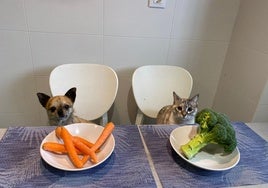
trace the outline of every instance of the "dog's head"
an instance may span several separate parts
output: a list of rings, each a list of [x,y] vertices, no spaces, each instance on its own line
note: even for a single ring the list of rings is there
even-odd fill
[[[64,124],[64,122],[68,121],[69,118],[72,118],[73,110],[74,112],[73,106],[76,96],[76,89],[75,87],[70,89],[64,94],[66,95],[62,95],[51,97],[43,93],[37,93],[37,94],[39,101],[41,104],[47,111],[48,116],[50,123],[55,125]]]

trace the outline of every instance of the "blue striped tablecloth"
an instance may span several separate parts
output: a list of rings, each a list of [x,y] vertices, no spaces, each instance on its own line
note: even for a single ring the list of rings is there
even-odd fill
[[[55,127],[10,127],[0,142],[0,187],[156,187],[144,149],[142,144],[137,126],[116,126],[116,127],[113,133],[116,143],[114,152],[105,162],[98,166],[87,170],[75,172],[62,171],[52,167],[42,160],[39,151],[40,144],[43,138],[49,133],[55,129]]]
[[[262,184],[268,183],[268,143],[243,123],[239,122],[234,122],[233,125],[236,131],[238,143],[238,147],[240,151],[240,162],[232,169],[225,171],[213,171],[203,170],[188,163],[181,159],[174,150],[173,150],[169,141],[169,134],[179,125],[146,125],[140,126],[141,131],[153,161],[155,168],[163,187],[181,187],[179,188],[188,187],[227,187]]]

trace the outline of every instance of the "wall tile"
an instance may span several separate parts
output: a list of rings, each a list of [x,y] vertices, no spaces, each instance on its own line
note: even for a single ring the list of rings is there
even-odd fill
[[[200,108],[212,106],[213,100],[217,89],[217,85],[219,80],[226,53],[229,44],[223,42],[209,41],[195,41],[174,39],[170,41],[170,45],[168,59],[168,64],[179,66],[187,69],[191,74],[193,78],[193,85],[192,96],[198,93],[200,94],[199,105],[200,103]]]
[[[268,81],[267,81],[266,85],[263,90],[257,107],[254,115],[253,122],[268,122]]]
[[[126,37],[110,37],[106,36],[104,39],[104,64],[111,66],[117,70],[123,69],[127,69],[136,68],[143,65],[156,64],[165,64],[167,56],[169,39],[153,38],[138,38],[132,37],[134,38]]]
[[[66,34],[44,33],[38,33],[34,32],[30,33],[32,53],[35,72],[35,75],[48,75],[55,66],[66,63],[102,63],[102,49],[103,41],[101,36],[88,35],[76,34]]]
[[[166,8],[164,9],[148,8],[148,0],[137,0],[133,1],[127,0],[104,0],[104,35],[129,36],[135,36],[158,37],[169,37],[172,25],[173,12],[175,5],[175,0],[168,0]]]
[[[255,113],[253,120],[253,122],[268,122],[268,105],[258,105],[258,106]]]
[[[10,112],[10,113],[14,112],[18,113],[26,110],[25,107],[30,108],[27,110],[32,110],[35,106],[32,105],[32,98],[34,91],[34,84],[28,84],[33,83],[32,66],[29,44],[28,34],[24,32],[8,31],[0,31],[0,62],[2,62],[0,65],[1,75],[0,73],[0,78],[3,82],[0,82],[1,93],[0,94],[1,98],[0,103],[0,112]]]
[[[28,111],[30,112],[12,113],[0,113],[0,115],[1,123],[0,128],[7,128],[11,126],[40,126],[47,125],[45,121],[44,122],[40,122],[40,119],[38,113],[35,112],[37,111]]]
[[[217,93],[214,101],[214,107],[221,110],[225,113],[229,113],[233,119],[247,122],[252,121],[257,106],[264,87],[268,78],[267,71],[268,73],[268,55],[252,50],[240,45],[233,44],[229,46],[228,53],[223,69],[221,78],[219,82],[218,87]]]
[[[35,79],[37,91],[35,92],[41,92],[51,96],[51,94],[49,86],[49,76],[35,76]],[[39,102],[38,98],[36,95],[34,100],[36,100],[38,104],[36,111],[38,113],[38,117],[39,121],[38,124],[43,125],[48,125],[48,120],[47,113],[45,109]]]
[[[214,40],[229,41],[231,36],[236,17],[239,7],[239,0],[184,0],[182,1],[178,1],[175,12],[174,21],[174,27],[172,32],[172,36],[176,38],[184,39],[207,40]]]
[[[26,31],[27,29],[26,19],[25,17],[23,1],[19,0],[1,0],[0,3],[0,29],[11,30],[22,30]]]
[[[0,107],[1,127],[6,127],[12,125],[25,125],[28,123],[38,122],[37,121],[36,117],[40,116],[36,112],[38,104],[35,93],[35,84],[32,70],[33,70],[30,52],[29,40],[27,32],[13,31],[0,31],[0,63],[1,61],[0,68],[1,72],[0,77],[1,80],[0,85],[1,90],[0,95]]]
[[[252,101],[248,95],[243,95],[244,93],[240,91],[238,87],[234,86],[226,85],[219,85],[222,87],[218,87],[217,94],[215,98],[216,99],[214,103],[213,107],[216,111],[221,112],[225,114],[229,117],[231,121],[236,121],[251,122],[256,109],[256,101]],[[218,94],[220,93],[221,95]]]
[[[92,0],[88,1],[82,0],[63,0],[65,1],[59,0],[48,1],[40,0],[25,0],[29,27],[30,31],[54,32],[73,33],[101,34],[103,29],[103,0]]]
[[[262,92],[261,99],[260,97],[259,104],[265,105],[268,105],[268,80],[267,78],[267,82]]]
[[[118,90],[117,95],[114,106],[113,119],[113,121],[118,122],[122,122],[125,124],[131,124],[129,118],[129,110],[131,110],[131,107],[128,106],[128,98],[129,92],[131,89],[131,85],[132,75],[125,75],[119,74],[119,86]],[[122,116],[121,114],[126,114]]]
[[[268,53],[268,39],[267,34],[268,30],[267,17],[267,13],[268,1],[263,0],[255,1],[254,2],[249,0],[243,0],[241,4],[241,8],[240,9],[239,14],[237,17],[236,27],[235,27],[232,38],[232,42],[242,44],[240,45],[246,46],[255,50],[259,51],[263,53]]]
[[[51,93],[49,85],[49,75],[45,76],[35,76],[35,80],[36,84],[37,92],[41,92],[45,93],[49,95],[51,95]]]

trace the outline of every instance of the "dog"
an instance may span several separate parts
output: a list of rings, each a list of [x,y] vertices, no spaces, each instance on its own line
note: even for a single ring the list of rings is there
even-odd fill
[[[76,98],[76,89],[77,88],[73,87],[66,92],[65,95],[60,95],[52,97],[46,94],[42,93],[37,93],[38,99],[42,106],[46,109],[48,117],[49,123],[49,125],[53,126],[57,126],[66,125],[74,123],[90,123],[90,121],[84,119],[74,115],[74,110],[73,106]]]

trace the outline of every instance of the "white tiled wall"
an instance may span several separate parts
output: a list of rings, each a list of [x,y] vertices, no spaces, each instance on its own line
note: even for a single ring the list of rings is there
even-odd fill
[[[182,39],[191,40],[227,42],[228,43],[232,33],[232,29],[234,24],[239,6],[239,1],[225,0],[184,0],[177,4],[174,14],[174,17],[172,33],[172,37]]]
[[[232,36],[225,61],[220,82],[219,83],[214,105],[215,108],[228,114],[232,120],[249,122],[254,121],[267,121],[268,114],[267,101],[268,96],[266,92],[267,88],[268,72],[268,42],[267,38],[268,34],[267,16],[268,1],[259,0],[255,1],[247,0],[242,0],[241,4]]]
[[[120,81],[118,95],[114,106],[113,121],[117,124],[129,124],[136,107],[133,103],[133,98],[131,94],[131,77],[134,70],[140,66],[150,64],[170,64],[185,67],[192,73],[194,80],[193,93],[200,93],[200,107],[211,106],[214,98],[228,46],[239,7],[239,0],[167,0],[167,7],[163,9],[156,9],[148,8],[148,0],[142,0],[64,0],[0,0],[0,75],[1,79],[0,86],[0,127],[5,127],[15,125],[33,126],[38,125],[45,125],[47,120],[45,111],[38,102],[35,92],[42,92],[49,93],[48,78],[50,72],[55,66],[65,63],[97,63],[109,65],[117,72]]]
[[[103,0],[74,0],[52,0],[25,0],[25,8],[29,30],[37,32],[47,32],[68,33],[82,34],[93,35],[101,35],[103,28]]]

